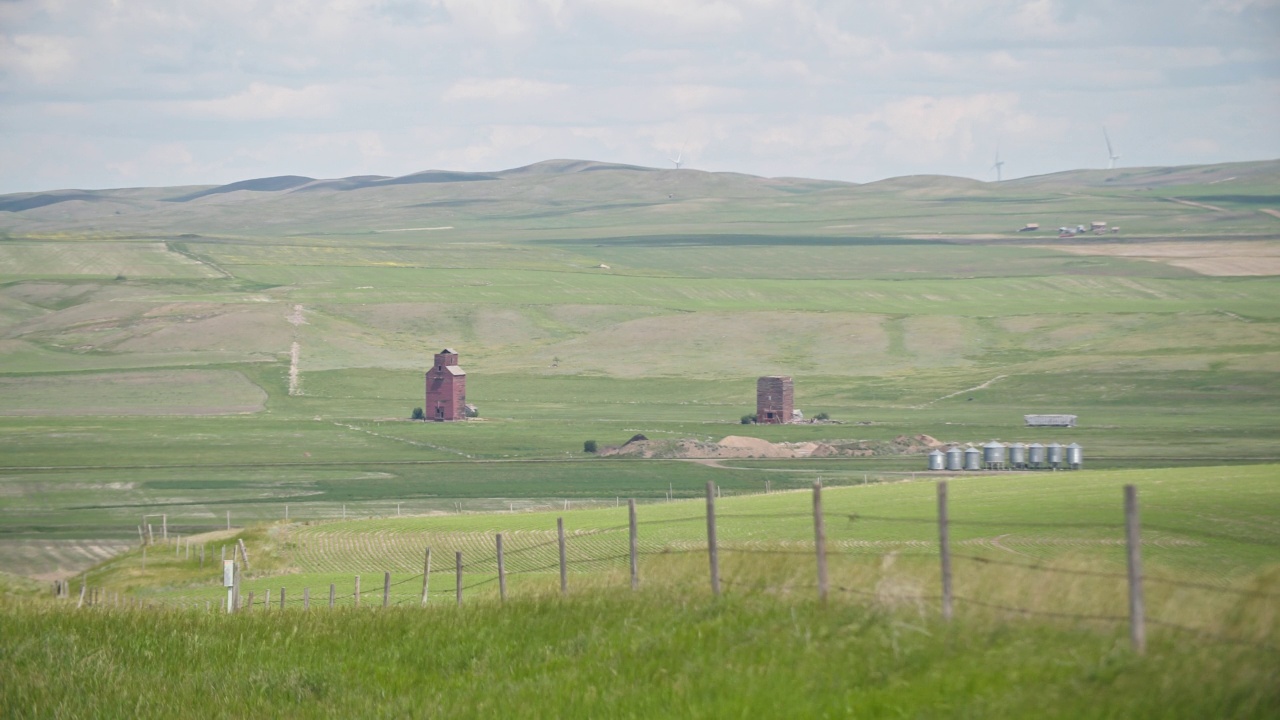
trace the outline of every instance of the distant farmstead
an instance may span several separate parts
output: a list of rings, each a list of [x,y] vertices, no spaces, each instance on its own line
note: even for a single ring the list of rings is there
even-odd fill
[[[1049,414],[1045,415],[1024,415],[1025,425],[1029,427],[1075,427],[1077,423],[1077,416],[1069,414]]]
[[[466,373],[458,364],[458,352],[447,348],[434,355],[434,365],[426,374],[426,419],[437,421],[453,421],[465,419],[468,415],[465,393]]]
[[[783,424],[792,422],[794,410],[794,397],[793,382],[791,376],[761,376],[757,382],[757,423],[764,424]]]

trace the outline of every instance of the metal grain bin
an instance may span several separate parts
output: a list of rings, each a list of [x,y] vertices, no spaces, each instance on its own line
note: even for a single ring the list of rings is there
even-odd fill
[[[1050,467],[1055,469],[1062,465],[1064,461],[1064,448],[1058,443],[1054,442],[1049,444],[1046,448],[1047,454],[1047,461]]]
[[[945,452],[946,466],[946,470],[953,471],[959,471],[964,469],[964,452],[960,447],[952,447]]]
[[[982,457],[983,453],[978,448],[970,447],[964,450],[964,470],[982,470]]]
[[[1068,466],[1072,469],[1080,470],[1082,466],[1083,456],[1082,447],[1076,443],[1072,443],[1066,447],[1066,461]]]
[[[1041,467],[1045,463],[1046,457],[1046,451],[1044,446],[1039,443],[1032,443],[1027,448],[1027,461],[1030,467],[1037,468]]]
[[[993,440],[983,446],[983,461],[987,469],[1003,469],[1005,461],[1005,452],[1006,448],[1003,444]]]
[[[1026,446],[1018,441],[1008,446],[1008,462],[1011,468],[1024,468],[1027,463],[1027,459]]]
[[[936,449],[928,453],[928,470],[943,470],[945,466],[945,455],[940,451]]]

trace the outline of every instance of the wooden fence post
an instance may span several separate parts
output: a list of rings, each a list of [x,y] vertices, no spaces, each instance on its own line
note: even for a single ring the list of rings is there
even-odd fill
[[[1137,491],[1135,485],[1125,485],[1124,490],[1124,502],[1127,556],[1131,645],[1137,654],[1144,654],[1146,645],[1145,628],[1145,613],[1142,582],[1140,525],[1137,501]]]
[[[162,514],[162,539],[167,541],[168,537],[167,532],[167,514]]]
[[[391,580],[391,573],[388,571],[384,571],[383,601],[382,606],[385,610],[389,605],[389,599]]]
[[[500,594],[500,599],[505,602],[507,594],[506,591],[506,583],[503,550],[503,535],[500,533],[496,535],[496,546],[497,566]]]
[[[629,499],[629,543],[631,586],[633,591],[638,589],[639,582],[638,569],[638,535],[636,505],[634,499]]]
[[[146,525],[147,528],[148,544],[154,544],[154,534],[152,524],[148,522]]]
[[[232,585],[229,612],[237,612],[240,606],[240,586],[241,572],[238,564],[233,561],[232,574]]]
[[[248,558],[247,548],[242,538],[241,537],[238,541],[241,554],[244,564],[246,570],[250,569],[250,562]]]
[[[310,596],[309,587],[305,587],[303,591],[303,610],[309,610],[310,604]]]
[[[329,609],[333,610],[335,606],[336,594],[336,584],[331,583],[329,590]]]
[[[566,543],[564,529],[563,518],[558,516],[557,523],[559,558],[560,586],[562,595],[567,594],[567,573],[566,550]]]
[[[279,595],[279,609],[284,611],[286,600],[286,587],[281,587]]]
[[[231,530],[231,525],[230,512],[228,509],[226,512],[226,530]]]
[[[463,564],[461,551],[456,551],[456,591],[457,605],[461,607],[463,598]]]
[[[718,597],[720,593],[720,586],[715,510],[715,481],[708,481],[706,487],[706,514],[709,562],[710,566],[710,578],[711,588],[714,596]]]
[[[942,592],[941,607],[943,619],[949,621],[952,617],[953,612],[952,603],[952,579],[951,560],[949,548],[949,520],[947,490],[947,482],[945,480],[937,482],[937,495],[939,544]]]
[[[82,584],[78,602],[77,604],[77,608],[80,608],[84,605],[87,585],[82,579]]]
[[[421,603],[423,605],[427,604],[429,597],[429,577],[431,568],[432,550],[429,545],[426,549],[425,554]]]
[[[354,601],[355,607],[359,607],[361,591],[360,590],[360,577],[358,574],[355,578],[355,582]]]
[[[253,608],[254,600],[254,592],[250,591],[247,597],[247,607],[250,612]]]
[[[828,597],[828,581],[825,526],[822,505],[822,498],[821,494],[822,488],[821,479],[813,482],[813,505],[816,559],[817,563],[817,573],[819,597],[822,602],[826,602]]]
[[[270,589],[269,588],[264,591],[264,610],[269,611],[271,603]]]
[[[203,542],[200,546],[200,567],[203,568],[205,561],[205,545]]]

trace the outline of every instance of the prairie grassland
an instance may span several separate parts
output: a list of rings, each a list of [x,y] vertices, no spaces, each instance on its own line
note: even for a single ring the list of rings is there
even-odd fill
[[[552,163],[482,182],[398,185],[355,192],[234,193],[170,203],[189,189],[104,190],[101,202],[63,203],[0,217],[0,537],[25,541],[43,537],[90,542],[133,537],[141,514],[165,511],[184,534],[219,527],[230,509],[236,524],[281,517],[287,503],[296,519],[391,513],[399,503],[412,512],[533,507],[554,502],[692,496],[712,477],[732,493],[801,486],[816,476],[841,484],[922,467],[919,457],[705,467],[669,462],[583,462],[582,443],[619,444],[632,437],[715,439],[744,432],[773,441],[873,440],[925,433],[950,443],[1001,440],[1081,442],[1091,468],[1273,461],[1280,394],[1280,287],[1270,278],[1209,277],[1142,259],[1075,255],[1096,239],[1073,239],[1068,247],[1015,231],[1029,220],[1048,228],[1101,218],[1126,229],[1107,244],[1274,242],[1274,219],[1256,211],[1275,195],[1275,164],[1071,174],[999,184],[916,176],[862,186],[698,172],[629,171]],[[403,421],[423,400],[422,369],[434,350],[459,348],[482,420],[451,427]],[[800,407],[846,424],[742,428],[736,420],[751,411],[755,376],[793,374]],[[1076,412],[1082,427],[1053,433],[1022,428],[1022,414]],[[291,353],[296,343],[298,387],[290,393]]]
[[[698,594],[662,592],[590,593],[565,601],[543,597],[422,610],[245,613],[230,617],[213,613],[155,610],[80,612],[7,606],[3,612],[0,705],[7,718],[79,716],[159,718],[199,712],[208,717],[282,716],[301,717],[363,716],[540,717],[596,716],[773,717],[869,716],[1267,718],[1280,699],[1273,655],[1254,648],[1206,645],[1156,633],[1145,658],[1128,652],[1122,630],[1087,631],[1067,625],[961,616],[950,625],[905,609],[887,610],[846,603],[782,602],[770,596],[729,596],[715,603]]]
[[[190,678],[218,678],[212,714],[266,713],[295,715],[444,713],[466,717],[513,711],[531,717],[608,714],[720,717],[741,712],[763,717],[854,713],[999,717],[1267,717],[1279,700],[1275,658],[1280,626],[1276,466],[958,478],[951,481],[956,619],[939,620],[932,483],[902,483],[829,489],[824,493],[833,591],[829,603],[816,602],[810,496],[802,492],[719,499],[723,595],[713,601],[708,590],[701,502],[673,502],[640,507],[641,590],[629,590],[624,510],[443,516],[267,526],[243,533],[254,565],[241,590],[255,595],[254,609],[229,617],[217,607],[224,594],[196,564],[163,545],[152,546],[145,571],[134,552],[89,575],[90,584],[152,605],[146,611],[99,606],[79,612],[29,600],[3,603],[0,705],[12,717],[76,714],[163,716],[211,691]],[[1141,657],[1128,650],[1120,485],[1139,485],[1150,649]],[[569,533],[569,596],[560,598],[549,522],[563,515]],[[507,540],[508,601],[498,602],[492,541],[495,530]],[[421,551],[429,543],[435,552],[430,600],[421,608]],[[464,606],[454,606],[452,551],[462,550],[466,564]],[[378,561],[394,573],[390,609],[382,610],[381,574],[363,566]],[[360,609],[355,609],[354,575],[362,575]],[[301,609],[302,590],[310,589],[311,611]],[[327,610],[330,582],[340,608]]]

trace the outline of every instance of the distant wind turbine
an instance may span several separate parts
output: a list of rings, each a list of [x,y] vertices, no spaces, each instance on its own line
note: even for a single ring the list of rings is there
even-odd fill
[[[1000,160],[999,152],[997,148],[995,157],[995,161],[992,167],[997,173],[997,182],[1001,182],[1002,178],[1002,167],[1004,162]]]
[[[671,162],[673,162],[676,170],[680,170],[682,163],[682,147],[676,158],[671,159]]]
[[[1120,157],[1119,155],[1115,154],[1106,129],[1103,125],[1104,137],[1106,142],[1109,161],[1108,169],[1114,169],[1115,163]]]

